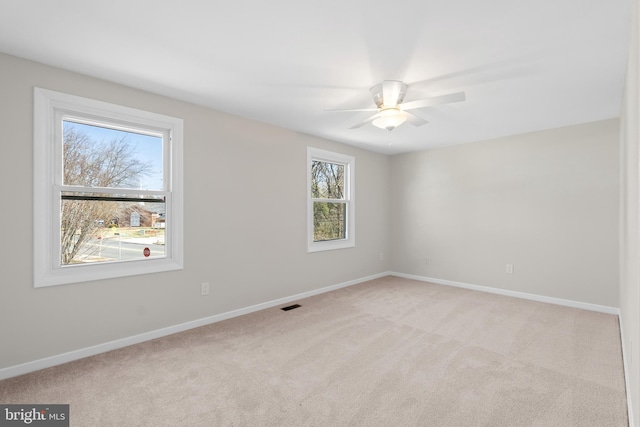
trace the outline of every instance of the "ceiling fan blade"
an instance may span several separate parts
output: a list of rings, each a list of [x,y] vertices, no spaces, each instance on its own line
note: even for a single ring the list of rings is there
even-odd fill
[[[383,106],[392,108],[397,106],[400,95],[402,88],[403,83],[399,81],[389,80],[385,80],[382,85],[383,99]]]
[[[353,112],[372,111],[378,111],[378,109],[376,108],[364,108],[362,109],[326,109],[323,111],[328,112]]]
[[[404,112],[407,114],[407,122],[417,127],[417,126],[421,126],[428,123],[428,121],[420,117],[408,112]]]
[[[464,101],[466,97],[464,92],[457,92],[449,94],[433,97],[401,104],[399,106],[400,109],[404,111],[412,109],[422,108],[427,107],[449,103]]]
[[[379,114],[375,114],[367,119],[354,125],[349,128],[352,129],[357,129],[371,122],[380,117],[380,115]]]

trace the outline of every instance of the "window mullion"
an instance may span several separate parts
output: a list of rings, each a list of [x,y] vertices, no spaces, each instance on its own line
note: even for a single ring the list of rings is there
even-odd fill
[[[348,200],[346,199],[340,199],[320,198],[313,198],[311,199],[315,204],[315,202],[334,203],[348,203]]]
[[[167,191],[155,190],[130,189],[120,188],[96,187],[75,186],[61,185],[55,185],[53,190],[57,193],[64,192],[87,193],[100,193],[107,194],[130,195],[134,196],[139,195],[150,195],[165,196],[169,193]]]
[[[182,180],[182,146],[183,124],[182,119],[38,88],[34,88],[34,286],[38,287],[183,269],[182,228],[183,215]],[[121,173],[128,170],[128,164],[134,165],[129,178]],[[98,183],[107,187],[91,187],[87,183]]]
[[[355,246],[353,187],[353,178],[355,162],[354,157],[319,149],[308,147],[307,152],[307,195],[308,199],[307,224],[307,247],[309,252],[346,248]],[[313,197],[319,194],[325,194],[330,197]]]

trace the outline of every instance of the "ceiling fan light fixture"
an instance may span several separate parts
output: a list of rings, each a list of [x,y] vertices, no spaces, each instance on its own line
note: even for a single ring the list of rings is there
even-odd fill
[[[383,129],[390,131],[404,123],[407,119],[408,115],[407,113],[397,108],[391,108],[387,109],[380,110],[379,117],[372,121],[372,124],[377,127]]]

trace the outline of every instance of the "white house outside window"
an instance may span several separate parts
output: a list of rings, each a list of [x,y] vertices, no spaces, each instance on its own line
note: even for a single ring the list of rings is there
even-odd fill
[[[34,94],[34,283],[37,287],[170,270],[182,268],[182,120],[175,118],[42,89],[36,88]]]

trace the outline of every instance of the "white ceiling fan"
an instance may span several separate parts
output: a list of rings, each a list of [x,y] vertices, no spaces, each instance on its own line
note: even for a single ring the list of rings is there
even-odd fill
[[[377,108],[353,109],[334,109],[325,111],[338,112],[376,111],[377,113],[365,120],[350,127],[350,129],[356,129],[361,127],[368,123],[372,123],[374,126],[391,131],[406,121],[417,127],[426,124],[427,121],[407,111],[410,110],[450,103],[457,102],[465,100],[465,92],[459,92],[403,103],[408,86],[401,81],[389,80],[384,81],[370,88],[370,90]]]

